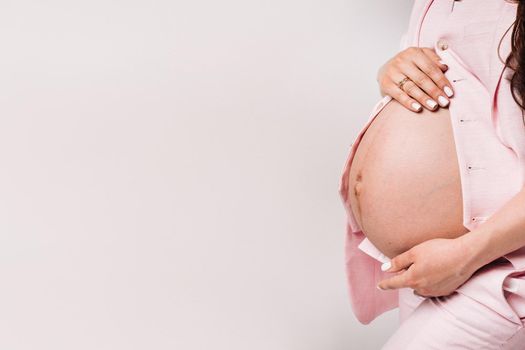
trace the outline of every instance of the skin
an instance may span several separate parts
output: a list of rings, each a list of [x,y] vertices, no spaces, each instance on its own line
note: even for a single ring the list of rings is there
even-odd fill
[[[458,238],[452,239],[437,238],[420,243],[407,251],[391,259],[391,268],[386,271],[396,273],[394,277],[382,281],[378,284],[378,288],[384,290],[409,287],[414,289],[414,294],[422,296],[442,296],[451,294],[461,285],[468,280],[477,269],[482,266],[480,261],[465,258],[466,255],[475,256],[473,247],[466,245],[466,240]]]
[[[421,111],[423,106],[432,112],[436,110],[440,107],[447,107],[450,101],[447,97],[453,96],[453,91],[452,86],[446,77],[443,72],[449,68],[446,65],[440,62],[440,58],[436,53],[433,48],[419,47],[410,47],[400,52],[387,61],[378,71],[376,80],[378,81],[380,88],[380,92],[382,96],[389,95],[401,103],[402,105],[411,110],[417,112]],[[403,89],[398,88],[397,83],[406,77],[411,78],[403,85]],[[428,100],[435,102],[429,105]],[[446,91],[452,92],[447,96]],[[447,86],[450,90],[445,89]]]
[[[479,268],[504,255],[525,246],[525,186],[489,218],[475,229],[457,238],[451,239],[434,239],[426,241],[392,258],[390,272],[398,272],[392,277],[381,281],[377,286],[381,289],[394,289],[408,287],[414,288],[416,294],[423,296],[442,296],[451,294],[473,274]]]
[[[384,290],[411,287],[414,293],[423,296],[445,296],[452,293],[472,276],[479,268],[508,253],[525,246],[525,186],[509,201],[475,229],[456,238],[439,238],[427,240],[392,258],[390,262],[383,265],[383,270],[394,273],[393,277],[380,281],[377,287]],[[408,48],[392,58],[379,69],[378,79],[382,93],[388,94],[408,108],[412,110],[411,103],[416,100],[426,107],[425,101],[428,97],[437,98],[449,82],[444,75],[438,57],[432,49],[422,48]],[[400,90],[394,82],[401,80],[405,75],[416,81],[417,87],[409,87],[408,82],[404,86],[404,91]],[[420,75],[430,71],[426,78]],[[437,107],[428,109],[437,111]]]

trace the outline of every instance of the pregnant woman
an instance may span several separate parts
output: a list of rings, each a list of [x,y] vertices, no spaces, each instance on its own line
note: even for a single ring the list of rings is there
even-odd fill
[[[400,327],[381,349],[525,349],[525,121],[523,100],[525,96],[525,1],[491,0],[415,0],[407,32],[403,38],[400,52],[383,66],[378,76],[383,95],[352,144],[342,175],[339,190],[348,217],[345,251],[348,288],[353,310],[360,323],[367,324],[386,311],[399,307]]]

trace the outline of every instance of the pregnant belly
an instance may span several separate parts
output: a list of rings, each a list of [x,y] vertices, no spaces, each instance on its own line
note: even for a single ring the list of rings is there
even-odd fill
[[[434,238],[455,238],[469,231],[463,226],[461,182],[449,110],[442,108],[435,112],[431,112],[425,109],[419,113],[411,112],[393,98],[379,113],[366,130],[358,145],[348,173],[348,202],[357,222],[366,236],[382,253],[391,258],[424,241]]]

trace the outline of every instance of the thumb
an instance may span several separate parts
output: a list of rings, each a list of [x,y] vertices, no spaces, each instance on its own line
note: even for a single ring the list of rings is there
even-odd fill
[[[389,262],[385,262],[381,267],[382,272],[383,271],[392,272],[397,272],[408,268],[413,262],[413,258],[412,253],[409,249],[391,259]]]

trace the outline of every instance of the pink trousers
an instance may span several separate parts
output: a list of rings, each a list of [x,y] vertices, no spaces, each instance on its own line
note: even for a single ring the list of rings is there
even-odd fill
[[[521,320],[521,324],[517,324],[488,306],[472,298],[457,291],[447,296],[435,297],[421,297],[413,294],[413,288],[401,288],[399,292],[399,327],[380,350],[420,350],[437,349],[442,350],[469,349],[484,350],[494,349],[517,350],[525,350],[525,288],[517,288],[517,292],[501,291],[510,306],[514,309]],[[504,282],[523,287],[525,283],[525,275],[507,277]],[[502,265],[495,265],[487,268],[491,269],[510,269],[512,265],[508,262],[506,266]]]

